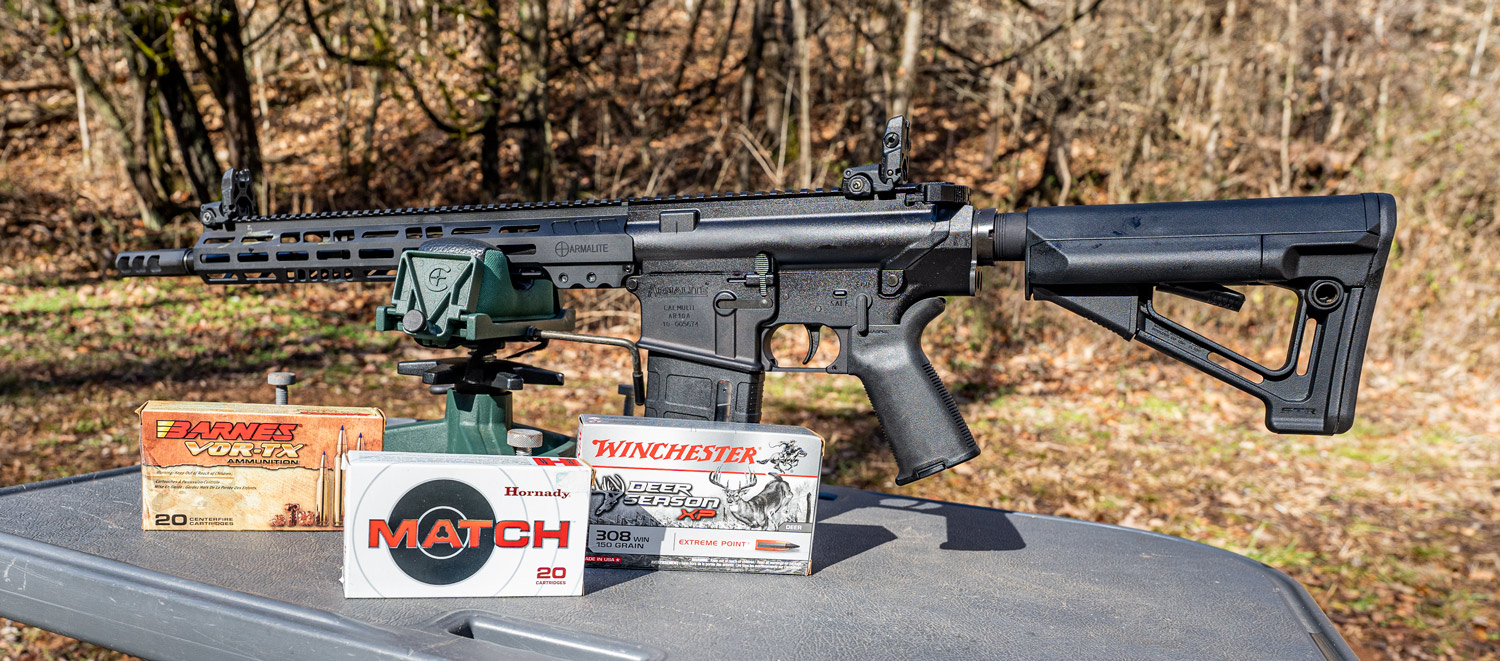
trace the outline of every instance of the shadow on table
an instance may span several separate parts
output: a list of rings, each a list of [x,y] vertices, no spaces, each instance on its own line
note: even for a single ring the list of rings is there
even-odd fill
[[[813,572],[818,572],[895,540],[899,536],[885,525],[827,521],[832,518],[857,509],[890,510],[884,516],[901,516],[905,513],[942,517],[946,528],[946,538],[936,549],[944,551],[1012,551],[1024,549],[1026,545],[1019,532],[1010,521],[1007,511],[921,499],[903,498],[868,492],[838,492],[834,499],[820,499],[817,509],[818,519],[812,556]],[[585,576],[585,593],[592,593],[645,576],[654,570],[590,569]]]
[[[618,569],[589,567],[584,574],[584,594],[590,594],[622,584],[651,574],[657,571],[653,569]]]
[[[937,548],[944,551],[1012,551],[1024,549],[1026,545],[1019,532],[1011,522],[1006,511],[920,499],[892,497],[871,493],[846,493],[831,500],[820,500],[818,512],[817,540],[813,556],[815,572],[895,540],[898,536],[884,525],[830,522],[826,520],[857,509],[869,508],[938,516],[944,519],[947,537]]]

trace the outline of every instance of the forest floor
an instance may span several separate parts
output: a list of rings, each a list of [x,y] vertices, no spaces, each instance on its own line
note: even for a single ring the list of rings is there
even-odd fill
[[[768,377],[766,422],[806,425],[827,437],[825,477],[831,484],[1112,523],[1184,537],[1247,555],[1290,574],[1307,588],[1364,658],[1496,658],[1500,611],[1491,595],[1500,567],[1500,441],[1500,405],[1493,391],[1454,379],[1420,389],[1376,360],[1367,365],[1356,428],[1338,437],[1277,436],[1264,431],[1258,402],[1087,324],[1057,320],[1049,339],[975,353],[970,346],[993,338],[971,325],[989,298],[1020,296],[1008,289],[975,301],[957,301],[929,333],[928,351],[956,394],[985,453],[966,465],[903,488],[893,484],[894,467],[857,381],[847,377],[775,374]],[[295,401],[331,405],[380,405],[390,416],[435,417],[441,401],[393,369],[397,361],[431,354],[371,327],[371,312],[386,294],[382,286],[208,288],[195,281],[119,281],[84,276],[22,287],[20,275],[0,282],[0,286],[0,486],[134,464],[138,458],[136,407],[147,399],[270,400],[265,373],[283,369],[299,372]],[[619,410],[614,384],[628,382],[628,361],[617,352],[563,344],[535,356],[534,363],[569,373],[568,386],[517,397],[518,417],[546,428],[570,430],[580,413]],[[0,630],[0,655],[18,659],[113,655],[81,643],[19,625]],[[569,295],[585,331],[634,337],[633,310],[619,293]]]

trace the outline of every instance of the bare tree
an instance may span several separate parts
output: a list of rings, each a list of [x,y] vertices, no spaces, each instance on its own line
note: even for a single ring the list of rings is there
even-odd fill
[[[771,4],[770,0],[754,0],[749,41],[741,73],[740,88],[741,93],[740,116],[740,124],[747,129],[752,125],[758,102],[756,88],[766,46],[768,25],[770,18]],[[753,156],[746,152],[740,161],[737,186],[741,190],[749,189],[753,162]]]
[[[220,170],[207,129],[183,70],[173,51],[174,43],[166,8],[150,3],[115,0],[114,7],[124,20],[122,34],[138,76],[155,88],[165,120],[175,136],[182,173],[200,202],[216,199]],[[143,137],[153,138],[160,129],[160,122],[152,121],[150,136],[136,135],[138,143]],[[165,181],[165,171],[158,176]]]
[[[523,195],[533,200],[549,200],[552,196],[555,167],[548,99],[548,67],[550,59],[550,39],[547,0],[517,0],[518,19],[517,36],[520,45],[519,72],[516,87],[516,99],[519,117],[517,124],[521,130],[521,182]],[[490,0],[492,7],[498,8],[496,0]]]
[[[53,37],[51,45],[54,56],[64,62],[77,88],[81,90],[89,106],[115,136],[121,151],[123,165],[133,190],[141,217],[149,229],[161,228],[176,212],[176,208],[164,194],[160,180],[153,176],[149,146],[138,143],[137,135],[145,120],[138,117],[133,124],[127,125],[127,120],[87,68],[80,55],[80,44],[75,38],[69,18],[61,12],[55,0],[37,0],[37,8]],[[149,103],[137,102],[137,112],[150,108]]]
[[[923,19],[923,0],[907,0],[904,28],[902,35],[900,60],[896,75],[895,85],[890,111],[891,115],[904,115],[909,112],[911,96],[913,91],[917,62],[917,55],[921,46]]]
[[[798,84],[798,136],[800,188],[810,188],[813,176],[812,166],[811,121],[810,109],[811,99],[810,68],[810,49],[808,37],[808,21],[806,0],[790,0],[794,26]]]
[[[191,32],[191,40],[198,64],[224,113],[224,123],[230,163],[233,167],[250,169],[257,172],[261,171],[262,159],[254,114],[252,87],[245,63],[245,45],[239,10],[234,0],[210,0],[199,14]]]

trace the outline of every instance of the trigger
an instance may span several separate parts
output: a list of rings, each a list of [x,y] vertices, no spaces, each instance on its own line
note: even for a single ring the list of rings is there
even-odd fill
[[[820,339],[821,326],[817,324],[803,324],[808,332],[809,342],[809,347],[806,356],[802,359],[801,363],[805,365],[809,364],[815,355],[819,347]]]

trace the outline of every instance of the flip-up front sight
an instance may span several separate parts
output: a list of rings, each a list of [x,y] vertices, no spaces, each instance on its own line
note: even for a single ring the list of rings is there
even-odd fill
[[[878,163],[845,169],[841,190],[848,196],[858,198],[889,192],[906,181],[908,152],[908,123],[902,115],[889,120],[882,138],[882,158]]]

